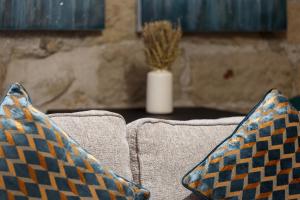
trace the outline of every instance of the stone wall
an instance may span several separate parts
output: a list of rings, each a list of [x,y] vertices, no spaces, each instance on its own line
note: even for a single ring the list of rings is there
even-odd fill
[[[92,32],[0,32],[0,85],[2,89],[7,87],[10,83],[17,81],[22,83],[30,93],[34,104],[43,110],[54,109],[125,107],[142,107],[145,103],[145,97],[146,75],[149,69],[145,63],[142,40],[136,32],[136,0],[108,0],[106,4],[106,28],[102,33]],[[243,112],[249,110],[270,88],[278,88],[290,97],[300,94],[299,72],[300,68],[300,11],[300,5],[299,0],[288,0],[288,17],[289,25],[287,33],[275,34],[223,34],[205,34],[191,35],[185,34],[181,46],[183,50],[173,67],[175,92],[175,106],[204,106]]]

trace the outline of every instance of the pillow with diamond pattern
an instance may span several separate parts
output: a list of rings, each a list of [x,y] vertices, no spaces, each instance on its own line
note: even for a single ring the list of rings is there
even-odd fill
[[[26,199],[30,198],[57,200],[97,199],[106,200],[145,200],[149,198],[149,192],[141,187],[120,177],[110,170],[101,166],[95,158],[84,150],[53,122],[44,114],[33,107],[29,98],[26,92],[20,84],[13,84],[6,95],[3,99],[0,108],[0,199]]]
[[[182,182],[185,187],[204,199],[232,199],[236,200],[241,199],[276,199],[280,200],[287,199],[300,199],[300,149],[299,145],[300,139],[299,135],[300,127],[298,111],[292,107],[287,98],[276,90],[271,90],[263,99],[245,118],[234,131],[232,135],[220,144],[200,163],[183,177]]]

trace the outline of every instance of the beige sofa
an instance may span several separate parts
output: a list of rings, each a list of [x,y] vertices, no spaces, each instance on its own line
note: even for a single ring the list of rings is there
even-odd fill
[[[121,176],[141,184],[151,191],[151,200],[173,200],[196,199],[191,193],[181,185],[181,179],[187,171],[197,164],[202,159],[219,143],[231,134],[234,129],[242,119],[242,117],[227,118],[212,120],[173,121],[154,119],[141,119],[127,125],[123,117],[117,114],[105,111],[89,111],[69,114],[53,114],[49,116],[68,133],[74,139],[89,152],[99,159],[102,164],[109,167]]]

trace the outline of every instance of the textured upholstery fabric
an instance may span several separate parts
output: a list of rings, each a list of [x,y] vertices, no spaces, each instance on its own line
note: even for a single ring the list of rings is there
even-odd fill
[[[193,199],[189,197],[191,192],[184,188],[180,182],[187,170],[196,165],[199,160],[204,158],[216,145],[230,135],[242,118],[236,117],[230,118],[214,120],[171,121],[154,119],[143,119],[133,122],[127,126],[127,131],[131,157],[131,165],[133,176],[135,181],[141,183],[151,191],[151,199],[156,200],[174,200]]]
[[[198,195],[210,199],[271,199],[275,200],[290,199],[300,199],[300,140],[299,133],[300,129],[299,114],[297,110],[291,106],[288,99],[275,89],[267,94],[257,106],[252,110],[228,139],[221,143],[203,160],[186,175],[183,179],[183,184]],[[198,155],[203,153],[199,150],[194,157],[198,157]]]
[[[85,198],[107,200],[141,200],[148,199],[149,195],[147,191],[133,183],[126,180],[107,168],[105,168],[90,154],[85,151],[47,116],[33,107],[29,98],[25,90],[18,84],[13,84],[1,103],[0,112],[0,199],[26,199],[30,198],[49,199],[74,199]]]
[[[132,180],[132,176],[130,168],[129,148],[126,136],[126,123],[122,116],[117,114],[105,111],[87,111],[83,112],[64,114],[53,114],[49,116],[65,131],[86,150],[98,159],[103,166],[108,166],[118,174],[129,180]]]

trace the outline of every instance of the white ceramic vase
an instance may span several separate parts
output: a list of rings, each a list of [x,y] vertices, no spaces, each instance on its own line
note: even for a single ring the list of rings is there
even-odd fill
[[[146,110],[148,113],[157,114],[165,114],[172,113],[173,111],[173,76],[171,72],[166,70],[156,70],[148,73],[147,78],[147,85]]]

